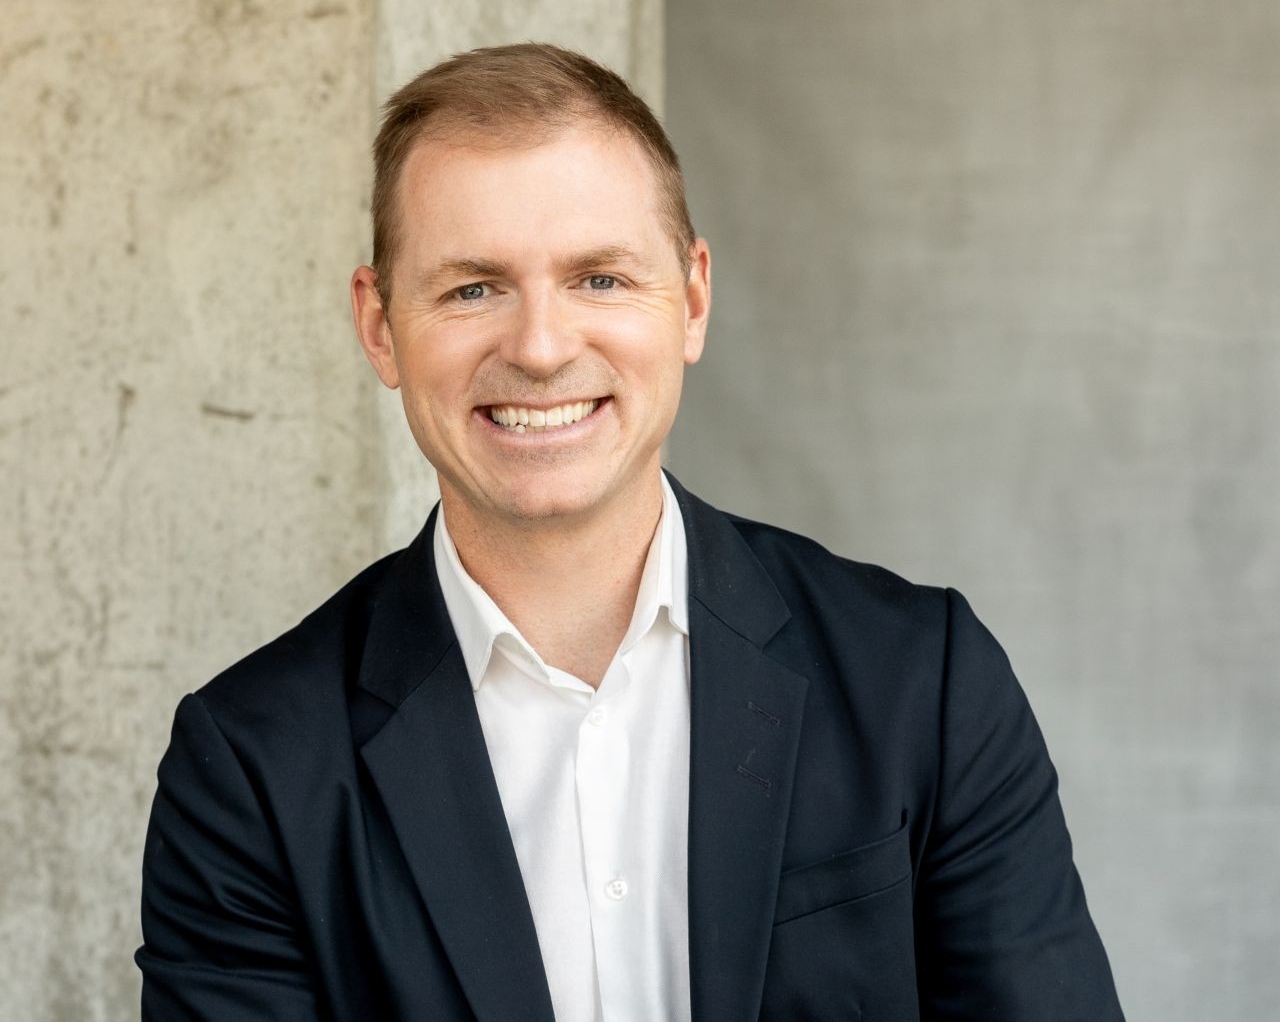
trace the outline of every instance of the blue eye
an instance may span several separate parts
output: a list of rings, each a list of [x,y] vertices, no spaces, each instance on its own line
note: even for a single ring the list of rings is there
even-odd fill
[[[608,275],[593,275],[588,279],[589,287],[593,290],[607,290],[612,289],[616,286],[617,282],[615,277]]]
[[[484,297],[486,292],[485,285],[476,283],[462,286],[455,290],[455,295],[460,299],[464,301],[473,301]]]

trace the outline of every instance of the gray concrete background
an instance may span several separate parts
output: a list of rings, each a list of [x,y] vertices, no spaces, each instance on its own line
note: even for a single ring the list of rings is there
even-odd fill
[[[368,173],[360,141],[370,133],[371,11],[357,4],[198,2],[161,4],[28,0],[6,4],[0,51],[0,345],[0,928],[0,1019],[28,1022],[136,1018],[139,860],[147,811],[176,698],[296,619],[377,550],[379,498],[365,457],[374,392],[346,326],[345,280],[363,250]]]
[[[915,579],[961,587],[1007,647],[1048,734],[1092,907],[1110,949],[1123,1001],[1133,1022],[1275,1022],[1280,1003],[1280,433],[1280,7],[1273,2],[1098,0],[1070,4],[936,0],[689,0],[668,6],[668,123],[687,165],[695,225],[710,238],[717,294],[705,359],[690,373],[668,460],[687,483],[729,508],[813,534],[847,555],[883,563]]]

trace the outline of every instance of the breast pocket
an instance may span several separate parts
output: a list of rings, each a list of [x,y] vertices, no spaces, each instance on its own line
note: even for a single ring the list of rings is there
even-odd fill
[[[781,877],[760,1019],[794,1022],[885,1020],[904,1022],[918,1018],[912,915],[911,863],[908,831],[905,826],[885,838],[814,864],[786,871]]]
[[[824,909],[876,894],[908,879],[911,870],[907,827],[903,827],[880,841],[838,855],[818,863],[786,871],[781,876],[775,918],[776,926]]]

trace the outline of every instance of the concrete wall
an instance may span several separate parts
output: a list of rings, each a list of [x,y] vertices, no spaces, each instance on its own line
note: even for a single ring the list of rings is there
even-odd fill
[[[689,485],[735,510],[814,534],[846,555],[884,563],[918,580],[960,586],[1006,645],[1039,713],[1059,767],[1082,870],[1131,1020],[1266,1022],[1280,1017],[1280,742],[1280,278],[1280,6],[1267,2],[1092,0],[1077,4],[874,0],[685,0],[668,8],[668,121],[688,168],[696,226],[711,239],[717,296],[706,358],[690,375],[668,460]]]
[[[138,864],[155,771],[177,700],[248,650],[288,627],[359,568],[418,528],[433,490],[391,395],[381,393],[355,342],[345,295],[350,270],[368,257],[368,156],[377,99],[421,66],[459,48],[536,37],[577,45],[628,71],[660,100],[662,7],[654,0],[486,4],[294,0],[103,0],[19,0],[7,3],[0,33],[0,720],[0,1020],[79,1022],[137,1017]]]
[[[4,114],[0,121],[0,289],[0,521],[0,968],[0,1018],[38,1022],[135,1018],[138,873],[145,818],[176,698],[299,616],[376,552],[379,496],[367,463],[373,391],[349,337],[344,280],[363,250],[368,174],[360,147],[370,130],[371,10],[356,3],[102,3],[43,0],[6,8],[0,75]]]

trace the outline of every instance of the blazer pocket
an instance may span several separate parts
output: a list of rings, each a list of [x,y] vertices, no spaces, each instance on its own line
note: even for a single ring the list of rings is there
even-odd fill
[[[911,865],[907,827],[905,823],[900,829],[883,839],[814,864],[787,870],[781,875],[774,924],[778,925],[821,910],[875,894],[895,886],[910,876]]]

